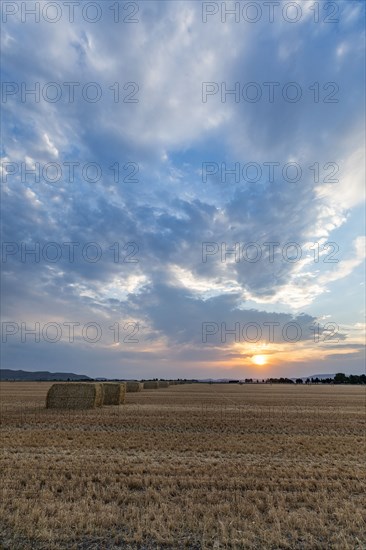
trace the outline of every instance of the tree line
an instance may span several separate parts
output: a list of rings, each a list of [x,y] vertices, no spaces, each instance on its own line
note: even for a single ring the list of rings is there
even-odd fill
[[[358,375],[347,375],[343,373],[338,373],[333,377],[323,378],[315,377],[307,378],[305,381],[301,378],[297,378],[295,381],[291,379],[287,378],[270,378],[265,381],[268,383],[289,384],[340,384],[361,385],[366,384],[366,374]]]

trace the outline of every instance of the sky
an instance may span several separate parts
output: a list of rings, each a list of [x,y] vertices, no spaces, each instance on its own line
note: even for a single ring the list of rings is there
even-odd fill
[[[356,0],[329,2],[223,2],[173,1],[105,2],[67,4],[63,2],[40,2],[34,15],[35,1],[2,3],[2,169],[2,368],[60,371],[114,378],[259,378],[343,372],[364,373],[365,285],[364,245],[365,201],[365,2]]]

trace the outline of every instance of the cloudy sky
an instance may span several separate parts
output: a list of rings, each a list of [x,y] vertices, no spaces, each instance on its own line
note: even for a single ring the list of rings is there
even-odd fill
[[[2,283],[2,366],[13,369],[67,371],[110,377],[255,377],[364,372],[364,145],[364,34],[365,6],[364,1],[306,2],[238,3],[236,15],[224,13],[236,6],[234,2],[150,1],[135,2],[80,2],[71,9],[62,2],[41,2],[39,14],[27,13],[36,3],[5,2],[2,6],[2,206],[3,212]]]

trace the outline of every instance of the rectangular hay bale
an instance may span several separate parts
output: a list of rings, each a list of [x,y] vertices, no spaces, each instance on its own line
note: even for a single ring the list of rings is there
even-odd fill
[[[46,408],[53,409],[90,409],[103,406],[103,384],[97,383],[67,382],[53,384],[48,391],[46,401]]]
[[[144,389],[158,389],[159,385],[158,381],[148,381],[144,382]]]
[[[131,392],[139,392],[143,390],[143,383],[135,381],[129,381],[127,382],[126,383],[126,390],[128,393]]]
[[[169,383],[168,381],[159,381],[159,388],[168,388],[170,384]]]
[[[120,383],[108,382],[101,385],[103,385],[104,394],[103,405],[119,405],[124,403],[125,399],[126,389],[126,383]]]

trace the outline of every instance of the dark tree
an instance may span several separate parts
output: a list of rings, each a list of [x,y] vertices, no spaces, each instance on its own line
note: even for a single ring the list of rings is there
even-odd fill
[[[345,374],[343,373],[337,373],[334,378],[334,383],[337,384],[343,384],[347,382],[347,378]]]

